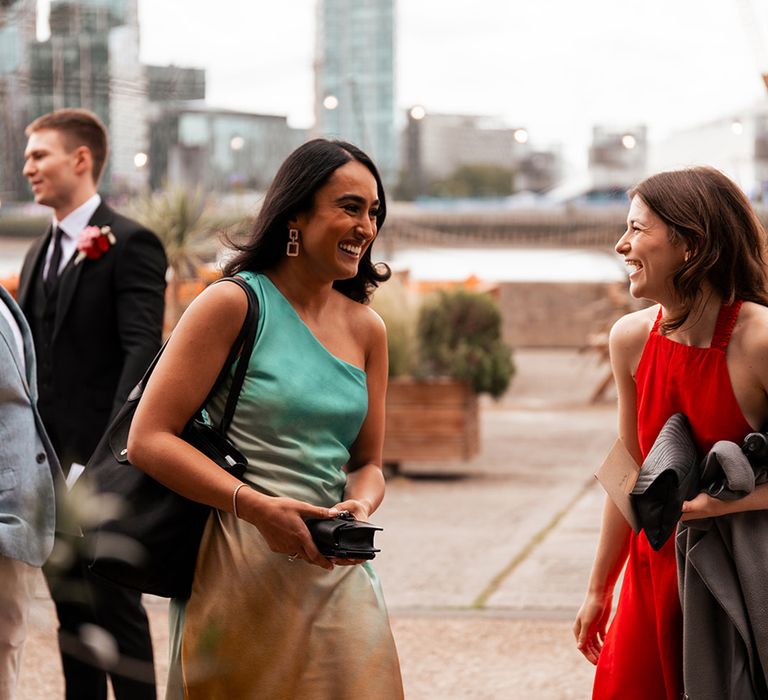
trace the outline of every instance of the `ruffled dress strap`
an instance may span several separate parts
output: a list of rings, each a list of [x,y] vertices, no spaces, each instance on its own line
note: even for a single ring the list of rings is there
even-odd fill
[[[710,347],[724,351],[726,350],[738,316],[743,300],[738,299],[729,305],[722,305],[717,320],[715,329]]]

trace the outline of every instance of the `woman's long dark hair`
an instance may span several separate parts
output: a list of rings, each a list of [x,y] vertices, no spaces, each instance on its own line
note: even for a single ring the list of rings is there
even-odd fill
[[[338,168],[353,160],[358,161],[370,171],[376,181],[380,205],[376,217],[378,236],[383,225],[386,214],[386,203],[383,185],[376,167],[370,158],[357,147],[346,142],[318,138],[305,143],[292,152],[280,167],[267,192],[248,241],[241,244],[229,243],[238,253],[225,265],[224,274],[231,275],[244,271],[260,271],[275,266],[285,255],[289,220],[300,213],[310,211],[314,203],[315,194]],[[391,276],[390,268],[384,263],[373,264],[371,260],[373,241],[361,258],[354,278],[334,281],[334,288],[355,301],[366,303],[377,286]]]
[[[683,241],[691,254],[675,273],[672,282],[682,305],[682,311],[663,321],[660,327],[661,332],[668,333],[681,327],[693,310],[706,280],[727,304],[739,299],[768,306],[768,283],[766,273],[766,232],[745,195],[736,184],[718,170],[708,167],[697,167],[689,169],[659,173],[646,179],[629,191],[630,199],[636,195],[671,228],[671,242]]]

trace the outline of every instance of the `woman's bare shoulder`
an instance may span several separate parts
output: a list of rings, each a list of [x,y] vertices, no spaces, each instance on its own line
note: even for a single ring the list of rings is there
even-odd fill
[[[361,340],[366,350],[366,354],[377,347],[386,343],[386,329],[383,319],[369,306],[355,301],[341,294],[339,309],[343,314],[349,329],[353,336]]]
[[[635,376],[647,339],[652,328],[659,309],[658,304],[626,315],[617,320],[612,327],[609,338],[609,345],[611,364],[618,382],[621,378],[628,380]]]
[[[236,335],[242,325],[248,306],[248,302],[244,290],[234,283],[220,282],[209,286],[195,298],[183,315],[179,323],[179,328],[183,328],[190,325],[203,326],[213,332],[219,332],[225,335]]]
[[[737,318],[732,337],[738,343],[750,354],[755,353],[763,358],[768,350],[768,307],[754,302],[744,302]]]
[[[737,323],[741,322],[745,322],[749,324],[753,323],[763,325],[768,324],[768,307],[758,303],[748,301],[744,301],[742,305],[738,318]]]
[[[611,347],[623,347],[634,348],[638,346],[642,347],[652,329],[659,310],[659,305],[655,305],[624,315],[615,322],[610,333]]]
[[[384,323],[378,313],[373,310],[370,306],[356,301],[338,292],[338,309],[353,323],[360,324],[364,327],[371,329],[380,328],[384,328]]]

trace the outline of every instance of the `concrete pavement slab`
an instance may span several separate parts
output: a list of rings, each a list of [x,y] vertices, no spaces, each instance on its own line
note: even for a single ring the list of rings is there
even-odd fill
[[[590,696],[594,668],[576,651],[570,640],[570,622],[542,619],[525,620],[493,616],[449,615],[418,617],[404,617],[394,615],[392,624],[400,655],[407,700],[584,700]]]
[[[524,561],[502,581],[488,601],[488,608],[524,610],[532,615],[536,611],[557,611],[571,619],[582,603],[598,539],[601,513],[604,500],[604,492],[596,481],[589,484],[559,523],[541,539],[538,545]]]

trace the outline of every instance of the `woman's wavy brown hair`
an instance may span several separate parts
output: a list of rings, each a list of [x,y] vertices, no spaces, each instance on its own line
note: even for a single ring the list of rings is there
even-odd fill
[[[670,227],[672,243],[683,241],[691,254],[674,274],[672,282],[682,304],[682,310],[661,322],[660,331],[665,334],[680,328],[690,316],[706,280],[727,304],[739,299],[768,306],[768,284],[766,272],[766,232],[745,195],[738,186],[722,173],[712,167],[695,167],[689,169],[663,172],[645,179],[629,191],[630,199],[636,195]]]

